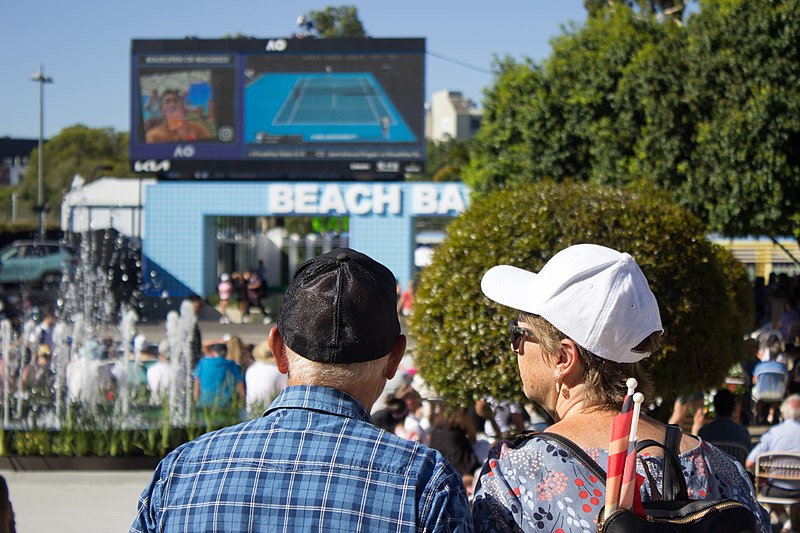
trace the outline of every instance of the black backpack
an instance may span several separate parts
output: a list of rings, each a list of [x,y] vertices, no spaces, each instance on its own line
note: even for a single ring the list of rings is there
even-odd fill
[[[618,509],[604,520],[602,508],[598,517],[598,532],[603,533],[634,532],[683,532],[746,533],[758,531],[755,518],[751,510],[737,500],[723,499],[689,500],[685,481],[677,454],[680,440],[680,428],[671,424],[667,429],[666,443],[662,444],[653,440],[646,440],[639,442],[636,448],[637,453],[651,446],[662,448],[664,457],[663,485],[661,491],[661,499],[642,503],[648,519],[643,519],[627,509]],[[606,472],[578,446],[567,438],[557,434],[546,433],[537,433],[538,437],[557,442],[572,453],[575,458],[581,462],[599,479],[605,484],[606,480]]]

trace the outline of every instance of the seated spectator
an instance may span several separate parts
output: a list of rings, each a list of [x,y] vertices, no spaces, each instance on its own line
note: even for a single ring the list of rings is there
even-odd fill
[[[772,451],[800,452],[800,395],[794,394],[786,398],[780,406],[780,411],[783,421],[762,435],[758,442],[753,448],[747,458],[746,467],[751,470],[755,467],[756,458],[761,454]],[[779,497],[800,497],[800,483],[784,480],[775,480],[759,488],[759,492],[765,495]],[[790,515],[792,527],[785,529],[796,529],[800,527],[800,506],[796,505],[790,509]]]
[[[246,402],[248,414],[252,417],[261,416],[276,396],[288,385],[287,376],[279,371],[272,353],[268,346],[260,345],[253,351],[254,362],[246,369],[245,376]]]
[[[715,394],[713,402],[715,411],[715,418],[709,423],[701,428],[698,433],[699,437],[713,444],[719,442],[731,442],[741,444],[745,449],[749,451],[751,444],[750,434],[746,428],[735,421],[733,417],[737,402],[735,397],[732,392],[727,389],[721,389]]]
[[[209,347],[209,354],[204,356],[198,363],[193,374],[195,379],[194,390],[194,398],[199,408],[228,407],[231,403],[234,392],[238,394],[239,398],[244,400],[244,390],[243,377],[238,365],[234,362],[226,359],[226,344],[216,344]]]
[[[754,366],[752,382],[754,386],[752,393],[755,404],[756,422],[762,424],[768,423],[772,424],[777,423],[779,405],[784,396],[786,383],[788,379],[788,369],[785,360],[781,360],[783,353],[780,339],[776,334],[769,338],[766,348],[760,355],[761,361]]]

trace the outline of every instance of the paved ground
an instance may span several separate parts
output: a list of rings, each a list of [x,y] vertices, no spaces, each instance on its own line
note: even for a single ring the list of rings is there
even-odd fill
[[[138,496],[150,479],[151,471],[116,472],[20,472],[0,471],[8,483],[10,496],[15,513],[17,530],[22,533],[106,533],[127,531],[135,516]]]

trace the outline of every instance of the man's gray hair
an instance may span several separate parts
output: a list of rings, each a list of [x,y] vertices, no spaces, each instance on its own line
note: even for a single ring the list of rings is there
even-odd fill
[[[800,420],[800,394],[792,394],[786,398],[781,405],[780,410],[782,416],[784,420]]]
[[[359,383],[372,385],[372,381],[384,378],[384,372],[388,363],[389,355],[370,361],[358,363],[341,364],[321,363],[307,359],[287,349],[285,352],[288,359],[290,377],[302,383],[316,384],[335,387],[345,384]]]

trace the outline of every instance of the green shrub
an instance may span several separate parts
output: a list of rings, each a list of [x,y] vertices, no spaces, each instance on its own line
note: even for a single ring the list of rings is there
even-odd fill
[[[523,399],[515,357],[508,347],[507,322],[516,312],[490,301],[480,292],[480,280],[485,271],[496,264],[508,264],[537,271],[559,250],[576,243],[596,243],[630,253],[641,266],[658,301],[665,331],[662,348],[644,362],[654,379],[658,394],[667,399],[720,384],[729,369],[744,356],[743,336],[752,320],[751,292],[744,269],[728,252],[708,241],[698,220],[654,191],[610,188],[587,184],[539,182],[499,191],[474,201],[467,211],[449,226],[448,235],[435,254],[432,264],[421,272],[411,333],[418,340],[414,358],[422,376],[445,398],[464,405],[484,393],[500,398]]]

